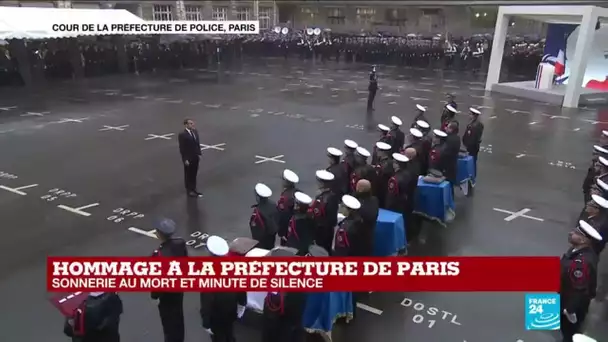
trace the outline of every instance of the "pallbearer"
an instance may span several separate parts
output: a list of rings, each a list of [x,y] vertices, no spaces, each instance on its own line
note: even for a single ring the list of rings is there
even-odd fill
[[[411,128],[416,128],[418,124],[416,123],[419,121],[428,122],[428,121],[425,116],[426,108],[418,104],[416,104],[416,107],[417,113],[414,119],[412,125],[411,123]]]
[[[255,192],[256,204],[252,206],[253,211],[249,223],[252,238],[259,241],[258,248],[271,250],[275,245],[275,238],[278,231],[278,222],[279,216],[277,208],[274,204],[270,202],[270,197],[272,196],[272,192],[270,188],[264,184],[259,183],[254,187]]]
[[[446,132],[447,128],[447,127],[450,122],[454,121],[455,116],[457,113],[457,109],[448,103],[444,108],[443,112],[441,116],[441,130]]]
[[[602,147],[598,145],[593,145],[594,152],[590,167],[588,169],[587,174],[584,180],[582,187],[583,192],[584,196],[584,203],[586,204],[590,199],[590,189],[593,184],[595,179],[602,176],[602,165],[605,164],[600,161],[600,157],[602,157],[605,163],[608,159],[605,158],[608,157],[608,149]]]
[[[393,154],[400,151],[405,141],[405,135],[403,131],[401,131],[400,127],[402,124],[402,120],[396,116],[392,116],[391,119],[392,124],[389,133],[388,132],[389,139],[387,142],[391,145]]]
[[[313,243],[315,235],[315,222],[311,214],[309,214],[309,209],[313,201],[311,197],[301,192],[296,192],[294,196],[295,198],[294,213],[288,224],[288,230],[286,242],[285,246],[297,249],[299,255],[304,255],[307,253],[309,246]]]
[[[355,197],[348,195],[344,195],[342,198],[342,203],[346,211],[345,217],[339,224],[335,234],[335,242],[333,256],[341,257],[354,256],[361,256],[365,255],[365,245],[361,235],[363,222],[361,217],[358,212],[361,207],[361,203]]]
[[[388,135],[389,130],[390,132],[390,128],[382,124],[378,124],[378,128],[380,132],[380,136],[378,142],[387,143],[391,142],[390,141],[390,137]],[[377,157],[378,152],[376,147],[374,147],[372,154],[372,159],[371,164],[374,165],[377,163],[378,155]]]
[[[313,217],[315,222],[316,230],[314,234],[314,239],[315,243],[329,251],[331,248],[334,232],[333,230],[337,223],[337,216],[339,204],[339,200],[335,193],[331,190],[330,185],[334,180],[334,175],[326,170],[319,170],[315,172],[318,183],[318,193],[310,208]]]
[[[408,201],[414,200],[409,198],[409,191],[411,180],[412,182],[411,175],[407,170],[407,164],[409,160],[405,155],[398,153],[394,153],[392,156],[394,161],[393,165],[395,172],[388,182],[387,193],[385,202],[386,206],[386,209],[403,215],[405,220],[407,219],[406,214],[406,210],[409,206]]]
[[[325,169],[334,175],[334,179],[331,186],[333,191],[337,196],[341,196],[348,192],[349,186],[349,174],[346,173],[344,166],[340,164],[340,159],[343,154],[339,149],[332,147],[327,147],[327,153],[329,160],[329,166]]]
[[[346,174],[350,177],[356,166],[355,155],[356,150],[359,146],[355,141],[347,139],[348,140],[344,140],[344,156],[342,161]]]
[[[426,147],[426,141],[423,139],[424,137],[423,133],[417,128],[410,128],[410,134],[408,137],[408,143],[402,152],[402,155],[407,148],[412,148],[416,151],[416,155],[418,160],[420,170],[420,174],[426,176],[428,172],[429,152]]]
[[[242,317],[245,311],[247,300],[247,296],[246,292],[205,292],[200,294],[200,313],[202,320],[202,326],[211,336],[211,342],[235,342],[234,331],[234,324],[237,319]],[[226,240],[218,236],[210,236],[207,241],[207,248],[211,256],[220,257],[226,256],[229,252],[229,246]]]
[[[367,163],[367,161],[371,155],[370,155],[369,151],[364,148],[359,146],[356,150],[355,159],[356,166],[350,177],[350,192],[353,193],[356,191],[356,185],[358,181],[362,179],[366,179],[373,184],[376,180],[376,172],[373,166]]]
[[[434,135],[432,143],[433,144],[429,154],[429,168],[432,169],[437,170],[445,174],[447,169],[449,165],[449,161],[447,157],[445,150],[445,141],[448,135],[443,131],[435,129],[433,132]]]
[[[470,118],[471,120],[467,126],[465,131],[462,137],[462,142],[466,149],[469,155],[473,157],[474,164],[474,168],[475,176],[477,173],[477,159],[481,144],[484,127],[483,123],[478,119],[482,112],[472,107],[469,109],[470,113]]]
[[[279,236],[281,245],[285,244],[289,227],[289,221],[293,215],[294,205],[294,195],[298,190],[296,185],[299,181],[298,175],[294,172],[286,168],[283,172],[283,189],[277,203],[278,217],[278,236]]]
[[[376,190],[375,195],[378,200],[380,208],[385,208],[386,190],[387,192],[388,180],[394,175],[393,163],[391,151],[391,147],[388,143],[378,142],[375,144],[379,154],[378,162],[374,166],[376,170],[376,183],[371,186]]]
[[[72,341],[113,342],[120,342],[119,325],[120,317],[123,312],[123,305],[119,296],[113,292],[92,292],[87,297],[76,309],[72,317],[66,320],[64,327],[64,334],[72,339]]]
[[[598,231],[588,223],[581,220],[573,231],[569,233],[568,239],[571,247],[562,257],[561,262],[561,272],[560,303],[562,312],[560,329],[563,337],[563,342],[573,342],[573,336],[581,331],[587,313],[590,302],[596,295],[597,279],[597,273],[598,255],[593,251],[592,244],[596,241],[601,241],[602,238]]]
[[[184,342],[185,332],[183,310],[183,300],[184,294],[179,292],[151,292],[151,298],[158,301],[158,308],[163,328],[164,338],[164,342]],[[174,236],[176,230],[176,226],[175,222],[169,219],[161,219],[156,225],[156,235],[161,242],[159,248],[153,252],[153,257],[188,257],[187,247],[184,240]]]

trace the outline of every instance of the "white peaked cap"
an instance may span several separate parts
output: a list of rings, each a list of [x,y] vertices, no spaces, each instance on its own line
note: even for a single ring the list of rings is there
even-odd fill
[[[390,128],[387,126],[382,124],[378,124],[377,126],[379,130],[386,132],[390,131]]]
[[[481,115],[481,113],[478,109],[471,107],[469,109],[471,113],[475,114],[476,115]]]
[[[593,201],[603,208],[608,209],[608,200],[607,200],[601,196],[594,194],[592,195],[591,196]]]
[[[597,178],[596,182],[598,186],[604,190],[604,191],[608,191],[608,184],[603,181],[599,178]]]
[[[441,137],[447,137],[447,133],[443,131],[438,129],[434,129],[433,132],[436,136]]]
[[[321,180],[327,181],[331,181],[335,178],[334,174],[326,170],[317,170],[316,173],[316,177]]]
[[[418,120],[417,122],[416,120],[416,125],[422,128],[426,129],[430,128],[430,126],[427,122],[422,120]]]
[[[594,145],[593,147],[595,151],[606,154],[608,154],[608,150],[598,145]]]
[[[361,204],[358,199],[350,195],[344,195],[342,198],[342,203],[348,208],[353,210],[357,210],[361,208]]]
[[[454,113],[457,113],[457,110],[455,108],[448,104],[447,106],[446,104],[446,108],[450,111]]]
[[[399,118],[395,116],[392,116],[391,119],[392,123],[398,126],[401,126],[402,124],[402,120]]]
[[[426,108],[420,105],[421,104],[416,104],[416,108],[420,111],[422,112],[426,112]]]
[[[288,181],[295,184],[299,182],[299,178],[297,174],[291,170],[287,169],[286,168],[283,172],[283,178]]]
[[[214,235],[211,235],[207,240],[206,246],[210,253],[215,256],[224,256],[228,254],[229,252],[229,246],[228,242],[224,239],[218,236]]]
[[[603,130],[602,133],[603,136],[608,137],[608,130]]]
[[[370,152],[366,149],[360,146],[356,148],[356,153],[365,158],[369,158],[371,156]]]
[[[295,198],[297,202],[308,205],[312,203],[312,198],[306,194],[301,192],[296,192],[294,195]]]
[[[393,153],[392,158],[393,156],[393,159],[399,162],[400,162],[404,163],[409,162],[409,158],[403,154],[399,153]]]
[[[106,292],[92,292],[88,294],[90,295],[88,296],[93,297],[98,297],[104,294]]]
[[[344,140],[344,145],[352,149],[356,149],[358,146],[358,144],[354,141],[349,139],[345,139],[347,140]]]
[[[598,342],[597,340],[585,335],[581,334],[575,334],[574,336],[573,334],[572,341],[575,342]]]
[[[346,216],[340,213],[338,213],[337,216],[337,222],[339,223],[343,221],[346,217]]]
[[[272,190],[266,185],[262,183],[257,183],[255,186],[255,191],[257,195],[263,198],[269,198],[271,195],[272,197]]]
[[[588,223],[586,221],[580,220],[579,222],[579,226],[582,231],[588,236],[598,241],[602,241],[602,237],[599,232]]]
[[[411,128],[410,130],[410,134],[418,138],[424,137],[423,136],[423,134],[419,129],[415,128]]]
[[[608,160],[605,158],[601,156],[598,159],[600,163],[604,165],[604,166],[608,166]]]
[[[392,149],[392,148],[388,143],[382,142],[377,142],[376,144],[376,148],[383,151],[387,151]]]
[[[343,154],[343,152],[338,149],[334,147],[328,147],[327,149],[327,153],[332,156],[337,157],[341,157]]]

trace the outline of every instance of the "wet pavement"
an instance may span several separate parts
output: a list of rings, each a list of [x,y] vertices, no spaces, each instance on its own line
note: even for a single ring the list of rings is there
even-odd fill
[[[225,70],[184,70],[170,74],[109,77],[72,84],[54,84],[35,94],[3,88],[0,97],[0,214],[4,236],[0,244],[0,299],[6,312],[0,324],[7,341],[64,341],[61,316],[45,299],[45,256],[50,255],[149,255],[158,243],[146,235],[155,217],[166,216],[176,220],[194,255],[202,250],[201,235],[218,234],[228,239],[246,235],[254,184],[262,181],[278,192],[282,169],[289,168],[300,174],[302,190],[314,192],[314,170],[326,167],[325,147],[341,147],[345,137],[371,148],[377,134],[366,130],[365,110],[369,66],[263,59]],[[479,177],[473,198],[457,194],[457,218],[447,229],[427,224],[412,255],[559,255],[566,250],[566,235],[582,206],[581,184],[591,153],[591,147],[602,129],[608,129],[608,107],[566,110],[550,105],[485,93],[483,75],[400,68],[379,67],[380,77],[374,122],[387,122],[391,115],[399,115],[408,126],[413,117],[417,103],[428,107],[427,115],[434,126],[438,124],[444,92],[454,92],[461,112],[472,106],[482,109],[485,127],[479,163]],[[555,333],[524,331],[524,294],[396,293],[375,293],[361,300],[358,320],[348,325],[336,325],[333,341],[368,341],[517,342],[554,342]],[[157,310],[147,294],[123,294],[125,309],[121,329],[124,341],[153,342],[162,340]],[[198,180],[204,199],[186,199],[176,137],[186,116],[195,120],[204,147]],[[186,298],[187,341],[205,341],[198,314],[198,297],[192,293]],[[600,340],[608,337],[603,302],[594,303],[587,324],[589,333]],[[257,341],[254,327],[239,327],[239,341]],[[528,208],[527,216],[505,221],[506,216]],[[467,122],[466,114],[461,116],[461,126]]]

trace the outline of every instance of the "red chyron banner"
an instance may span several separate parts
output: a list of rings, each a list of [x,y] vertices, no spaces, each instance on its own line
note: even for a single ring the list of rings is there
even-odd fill
[[[378,292],[407,291],[476,291],[555,292],[559,291],[560,271],[559,257],[484,257],[428,258],[392,257],[378,258],[263,258],[195,257],[191,258],[115,257],[73,258],[49,257],[47,263],[47,289],[51,292],[69,292],[73,291],[96,292],[118,291],[122,292],[151,291],[215,292],[240,290],[245,291],[293,291],[314,292],[337,291],[374,291]]]

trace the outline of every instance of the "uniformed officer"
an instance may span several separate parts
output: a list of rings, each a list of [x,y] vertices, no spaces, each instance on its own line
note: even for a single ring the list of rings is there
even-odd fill
[[[457,104],[455,101],[455,95],[451,93],[447,93],[446,96],[446,104],[451,106],[452,107],[457,110],[458,108]]]
[[[295,201],[293,215],[289,222],[286,242],[285,246],[297,249],[299,254],[304,256],[307,252],[310,245],[313,244],[315,235],[315,221],[308,211],[313,201],[311,197],[304,193],[298,191],[294,195]]]
[[[278,222],[279,216],[277,206],[269,200],[272,195],[272,191],[266,184],[258,183],[254,188],[256,196],[256,204],[252,206],[253,210],[249,223],[252,239],[259,241],[258,248],[271,250],[275,245],[275,241],[278,230]]]
[[[594,145],[594,155],[592,159],[590,167],[588,169],[587,174],[584,180],[582,187],[583,192],[584,196],[584,203],[586,204],[590,199],[590,189],[594,182],[595,178],[601,175],[604,163],[602,163],[607,161],[606,156],[608,156],[608,150],[598,145]],[[603,162],[599,160],[602,158]]]
[[[447,180],[455,180],[456,175],[455,171],[451,165],[451,161],[449,156],[446,152],[447,147],[445,143],[446,139],[448,135],[443,131],[436,129],[432,131],[434,135],[433,140],[433,145],[430,152],[429,157],[429,169],[434,169],[439,171],[443,173]]]
[[[378,124],[378,129],[380,133],[380,136],[378,141],[377,142],[389,143],[390,141],[390,137],[388,134],[390,130],[390,128],[385,125],[381,124]],[[373,165],[377,164],[378,155],[377,146],[374,146],[374,148],[372,154],[372,159],[371,164]]]
[[[599,232],[602,237],[608,236],[608,201],[598,193],[598,194],[593,193],[591,196],[591,200],[585,206],[578,220],[582,220],[593,226]],[[597,241],[593,243],[594,252],[599,256],[605,247],[606,240],[602,238],[602,241]]]
[[[327,147],[327,154],[329,161],[329,166],[325,169],[334,175],[334,179],[331,185],[332,191],[339,197],[348,192],[349,188],[349,176],[346,172],[345,167],[340,163],[340,159],[343,155],[343,152],[336,148],[332,147]]]
[[[428,121],[425,116],[426,108],[418,104],[416,104],[417,113],[412,123],[411,128],[417,128],[417,122],[419,121],[428,122]]]
[[[355,196],[359,201],[361,205],[359,210],[359,214],[362,220],[362,230],[361,234],[365,248],[365,256],[373,256],[374,250],[374,236],[379,210],[379,205],[378,200],[372,193],[372,185],[366,178],[358,181],[356,188],[356,192]]]
[[[87,297],[77,308],[71,318],[67,319],[64,325],[64,335],[71,337],[73,342],[120,342],[120,336],[119,329],[120,317],[123,312],[123,305],[119,296],[113,292],[92,292]]]
[[[395,171],[394,175],[389,179],[385,203],[386,205],[386,209],[397,213],[405,214],[408,207],[408,201],[410,201],[409,194],[409,188],[411,181],[411,175],[407,170],[407,164],[409,160],[405,155],[398,153],[394,153],[392,156],[394,162],[393,167]]]
[[[376,66],[374,65],[371,72],[370,71],[368,88],[369,94],[368,93],[367,111],[369,112],[374,110],[373,106],[376,93],[378,89],[378,78],[376,72]]]
[[[354,170],[356,166],[355,155],[356,150],[359,146],[355,141],[347,139],[348,140],[344,140],[344,156],[342,161],[345,171],[349,178],[349,183],[348,188],[350,192],[350,176]]]
[[[158,301],[158,307],[164,334],[164,342],[183,342],[185,334],[183,310],[183,292],[151,292],[151,298]],[[162,219],[155,225],[155,233],[157,237],[161,242],[157,250],[153,251],[153,257],[187,257],[188,253],[185,241],[181,238],[173,237],[176,230],[176,226],[175,222],[169,219]]]
[[[445,143],[444,157],[446,158],[447,164],[447,171],[446,179],[452,183],[452,190],[457,184],[457,176],[458,162],[461,144],[461,140],[458,135],[459,131],[459,124],[455,121],[451,121],[448,125],[446,133],[448,134]]]
[[[247,296],[246,292],[202,292],[200,295],[200,313],[202,320],[202,326],[211,336],[211,342],[235,342],[234,329],[234,324],[236,320],[242,317],[245,311],[247,302]],[[226,240],[218,236],[209,236],[206,247],[212,256],[221,257],[226,256],[229,252],[229,246]]]
[[[391,145],[393,153],[397,153],[402,149],[405,142],[405,135],[403,131],[401,131],[400,127],[402,123],[401,119],[395,116],[392,116],[391,119],[392,124],[391,129],[388,134],[389,138],[387,142]]]
[[[480,148],[484,127],[483,123],[481,123],[479,119],[480,111],[476,109],[471,107],[469,108],[471,120],[467,126],[465,131],[462,137],[462,142],[466,149],[469,155],[472,156],[474,164],[474,171],[477,175],[477,161],[478,155]]]
[[[350,195],[344,195],[341,202],[345,209],[345,218],[339,223],[335,233],[335,239],[333,256],[344,257],[365,256],[365,246],[361,236],[363,222],[361,217],[358,212],[361,207],[361,203],[354,197]]]
[[[363,179],[367,179],[373,184],[375,183],[376,173],[375,168],[366,162],[371,155],[368,150],[360,146],[356,148],[355,159],[355,164],[356,166],[352,173],[350,177],[350,189],[353,194],[356,190],[356,185],[359,180]]]
[[[278,218],[278,236],[279,236],[281,245],[284,245],[286,241],[289,228],[289,223],[294,211],[294,195],[298,190],[296,185],[299,181],[299,178],[297,174],[291,170],[285,169],[283,172],[283,190],[277,202]]]
[[[597,282],[597,272],[598,256],[593,250],[592,245],[593,241],[601,241],[602,238],[595,228],[588,223],[581,220],[575,230],[569,233],[568,237],[571,248],[563,256],[561,260],[561,271],[560,302],[562,313],[560,330],[561,330],[564,342],[573,342],[573,335],[580,332],[591,300],[595,297]]]
[[[314,235],[314,242],[330,252],[334,233],[333,230],[337,223],[337,215],[339,207],[339,200],[335,193],[331,190],[331,184],[335,178],[333,174],[325,170],[319,170],[315,172],[318,183],[318,193],[310,208],[315,222],[316,229]]]
[[[448,103],[444,108],[441,117],[441,130],[446,131],[447,129],[448,124],[454,120],[455,116],[457,113],[457,109]]]
[[[419,169],[421,175],[428,175],[429,153],[426,141],[422,132],[417,128],[411,128],[410,133],[408,138],[409,144],[407,144],[403,151],[404,151],[408,148],[413,148],[416,152]]]
[[[377,163],[373,165],[376,170],[376,184],[371,185],[375,190],[375,195],[377,198],[379,203],[379,207],[385,209],[386,192],[388,185],[388,180],[392,177],[394,173],[392,156],[391,149],[392,147],[388,144],[384,142],[376,142],[376,149],[378,152],[378,158]]]

